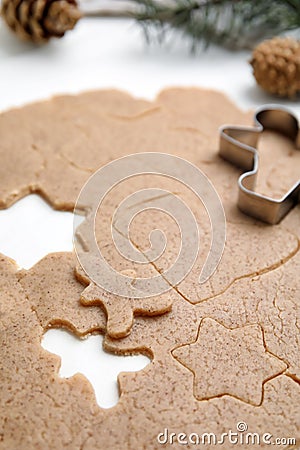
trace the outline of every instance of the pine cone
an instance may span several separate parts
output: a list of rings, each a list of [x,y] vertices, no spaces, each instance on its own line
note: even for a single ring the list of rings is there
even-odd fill
[[[37,43],[41,43],[46,41],[52,37],[62,37],[66,31],[73,29],[77,22],[82,17],[75,0],[2,0],[2,16],[8,25],[17,35],[23,39],[32,41]]]
[[[257,82],[262,88],[271,93],[284,97],[293,97],[300,92],[300,42],[290,38],[278,38],[278,37],[263,42],[256,47],[253,52],[252,59],[250,62],[254,70],[254,76]]]

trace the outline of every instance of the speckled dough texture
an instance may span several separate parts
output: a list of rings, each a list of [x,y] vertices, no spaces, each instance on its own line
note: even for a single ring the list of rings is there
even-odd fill
[[[5,255],[0,260],[0,450],[33,449],[110,450],[202,448],[239,449],[283,448],[300,449],[300,251],[300,206],[295,207],[279,225],[266,225],[242,214],[236,208],[238,169],[218,157],[218,127],[223,124],[252,124],[252,113],[243,113],[219,92],[194,89],[167,89],[153,102],[138,100],[118,91],[103,91],[60,97],[0,114],[1,154],[0,177],[0,205],[4,208],[31,192],[40,193],[56,209],[73,210],[80,189],[94,171],[108,162],[130,153],[151,151],[170,153],[184,158],[198,166],[212,181],[223,203],[227,220],[227,239],[223,259],[211,279],[199,286],[198,277],[210,246],[210,224],[204,207],[191,192],[179,183],[164,179],[154,185],[174,192],[186,202],[196,216],[200,231],[201,243],[195,265],[186,278],[176,287],[170,283],[170,291],[150,300],[120,299],[105,293],[82,272],[73,253],[49,254],[28,271],[20,269]],[[58,377],[59,358],[41,348],[42,335],[50,327],[64,327],[80,338],[92,333],[104,333],[104,349],[115,354],[143,353],[151,357],[151,363],[140,372],[119,374],[120,400],[116,406],[106,410],[97,406],[91,385],[81,374],[67,379]],[[96,238],[108,262],[121,272],[145,277],[164,272],[175,260],[180,242],[180,234],[174,221],[159,211],[145,211],[134,219],[130,232],[133,245],[146,252],[149,233],[155,228],[162,229],[167,237],[166,252],[153,263],[139,265],[123,259],[113,246],[109,226],[113,212],[123,198],[144,187],[153,187],[153,179],[145,176],[118,187],[108,195],[96,219]],[[261,156],[257,190],[268,195],[281,196],[299,177],[299,154],[286,139],[269,132],[263,132],[259,146]],[[238,435],[238,443],[230,441],[227,435],[220,444],[222,433],[231,433]],[[294,438],[297,443],[282,441],[272,446],[276,438]],[[264,434],[272,435],[268,443],[261,440]],[[214,433],[217,444],[209,437],[202,434]],[[240,423],[247,424],[243,432]],[[279,173],[278,159],[282,168]]]

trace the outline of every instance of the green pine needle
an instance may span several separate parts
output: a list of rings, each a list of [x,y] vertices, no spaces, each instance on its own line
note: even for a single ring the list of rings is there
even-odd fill
[[[150,0],[132,0],[139,8],[133,16],[143,25],[149,39],[151,29],[160,30],[156,36],[162,37],[172,29],[180,31],[192,39],[192,48],[195,49],[199,40],[206,44],[214,43],[231,48],[251,48],[260,40],[280,34],[289,30],[300,28],[300,0],[189,0],[168,0],[164,1]]]

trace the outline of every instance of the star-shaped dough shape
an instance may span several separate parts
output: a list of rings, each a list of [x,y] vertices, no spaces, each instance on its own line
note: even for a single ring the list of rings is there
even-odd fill
[[[76,278],[81,282],[88,285],[81,295],[81,304],[85,306],[90,306],[101,305],[105,312],[107,317],[107,322],[106,331],[107,335],[114,339],[118,339],[123,338],[130,334],[134,321],[134,316],[157,316],[171,311],[173,301],[172,299],[173,295],[168,292],[160,295],[149,297],[139,299],[139,298],[122,297],[108,292],[91,281],[79,265],[76,269]],[[122,274],[134,277],[136,272],[123,269]]]
[[[263,386],[265,382],[284,372],[287,368],[285,364],[266,350],[263,339],[263,332],[260,326],[256,324],[234,329],[228,329],[214,320],[206,318],[201,321],[196,342],[175,348],[172,353],[176,359],[194,374],[194,396],[199,400],[204,400],[225,395],[229,395],[256,406],[261,405],[263,398]]]

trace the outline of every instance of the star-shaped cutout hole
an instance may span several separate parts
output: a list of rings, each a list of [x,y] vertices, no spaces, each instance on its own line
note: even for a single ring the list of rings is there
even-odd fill
[[[267,381],[284,372],[287,368],[285,364],[266,350],[263,339],[263,332],[260,326],[256,324],[234,329],[228,329],[214,320],[207,318],[201,321],[196,342],[178,347],[172,351],[173,356],[183,365],[194,374],[194,395],[197,400],[204,400],[225,395],[229,395],[253,405],[258,406],[263,402],[263,384]]]
[[[73,213],[58,211],[50,207],[39,195],[30,195],[16,203],[8,209],[0,211],[0,221],[1,225],[0,242],[0,252],[15,260],[23,268],[28,269],[46,255],[58,251],[72,251],[73,246],[72,242],[73,234]]]

